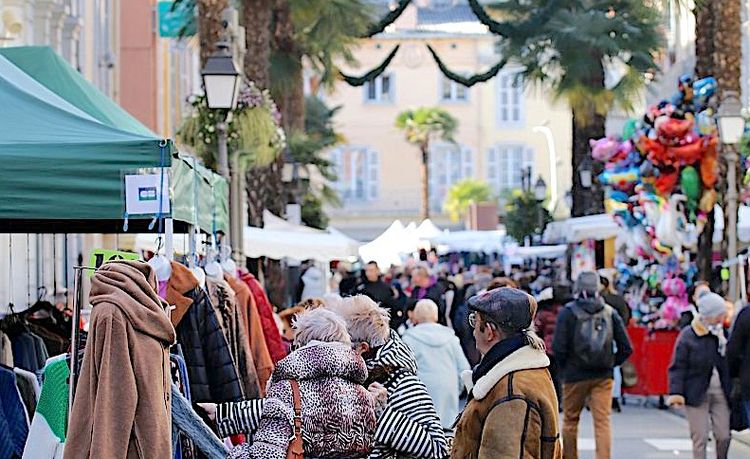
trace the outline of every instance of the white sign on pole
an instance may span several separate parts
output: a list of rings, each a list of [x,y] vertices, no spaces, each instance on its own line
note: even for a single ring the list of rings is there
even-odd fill
[[[150,174],[128,175],[125,176],[125,189],[126,209],[127,215],[138,215],[169,214],[171,211],[169,195],[169,176],[166,172],[162,175],[161,173]],[[161,201],[161,212],[158,206]]]

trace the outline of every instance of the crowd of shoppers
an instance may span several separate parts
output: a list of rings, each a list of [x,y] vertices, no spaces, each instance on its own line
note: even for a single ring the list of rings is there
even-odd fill
[[[628,303],[612,288],[610,280],[590,271],[578,275],[574,287],[546,282],[486,266],[450,277],[424,263],[385,273],[372,261],[357,278],[339,276],[339,294],[310,297],[279,314],[284,340],[292,353],[278,364],[270,380],[266,398],[204,405],[223,436],[245,433],[249,441],[231,451],[234,458],[287,457],[294,448],[305,457],[348,458],[497,458],[512,457],[577,459],[578,426],[582,410],[590,409],[594,423],[596,459],[610,459],[612,448],[611,412],[620,410],[619,368],[633,352],[626,329],[632,318]],[[671,395],[668,404],[685,407],[696,458],[704,458],[710,429],[716,441],[718,458],[725,458],[729,447],[732,377],[739,381],[740,407],[750,415],[750,312],[743,309],[735,319],[733,334],[725,333],[726,302],[701,283],[691,293],[695,303],[688,325],[680,333],[669,374]]]

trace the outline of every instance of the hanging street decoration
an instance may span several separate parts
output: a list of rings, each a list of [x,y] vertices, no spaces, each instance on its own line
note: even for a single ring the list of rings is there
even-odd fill
[[[661,328],[672,327],[689,305],[686,292],[695,279],[698,270],[694,261],[699,238],[717,199],[716,185],[719,173],[717,151],[718,135],[713,109],[709,107],[709,100],[715,93],[718,84],[712,76],[695,81],[690,75],[679,79],[679,91],[670,101],[665,100],[650,108],[642,119],[627,120],[620,136],[613,135],[590,141],[592,158],[604,164],[604,171],[597,178],[607,188],[608,208],[623,231],[617,242],[619,279],[623,289],[629,292],[636,316],[643,322]]]
[[[359,77],[352,76],[339,72],[342,79],[351,86],[358,87],[364,85],[364,84],[373,80],[379,76],[385,71],[400,49],[400,45],[396,45],[383,62],[378,66]]]
[[[465,86],[470,87],[478,83],[485,82],[495,77],[499,72],[508,62],[507,58],[503,58],[500,62],[495,65],[486,72],[468,77],[461,75],[450,70],[439,57],[434,49],[429,44],[427,47],[438,67],[445,77],[449,79]]]
[[[367,32],[362,38],[370,38],[382,32],[390,25],[396,21],[410,4],[412,0],[399,0],[398,5],[376,23],[370,26]]]
[[[513,35],[517,35],[519,31],[527,30],[532,31],[536,30],[549,20],[556,6],[559,7],[554,0],[548,0],[547,5],[537,10],[529,9],[530,18],[520,23],[500,22],[493,20],[486,12],[483,6],[476,0],[468,0],[469,5],[475,15],[480,22],[487,27],[491,33],[502,36]],[[524,9],[524,2],[514,1],[497,3],[495,7],[511,10],[516,14]]]

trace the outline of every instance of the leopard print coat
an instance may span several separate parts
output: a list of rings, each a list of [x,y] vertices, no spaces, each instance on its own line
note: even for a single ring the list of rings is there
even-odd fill
[[[304,449],[306,459],[345,459],[366,457],[371,449],[377,422],[376,411],[382,409],[372,394],[363,386],[368,374],[366,366],[361,357],[344,344],[314,342],[293,352],[278,363],[271,380],[259,427],[253,436],[253,443],[237,446],[229,456],[233,459],[282,459],[286,457],[288,444],[293,435],[293,401],[289,379],[297,379],[301,395]]]

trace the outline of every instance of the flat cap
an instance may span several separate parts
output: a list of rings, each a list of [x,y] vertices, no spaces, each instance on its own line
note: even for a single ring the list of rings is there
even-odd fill
[[[482,313],[490,320],[504,329],[518,331],[524,330],[530,327],[536,312],[536,303],[531,296],[521,290],[509,287],[501,287],[476,296],[470,299],[468,303],[469,308]]]

